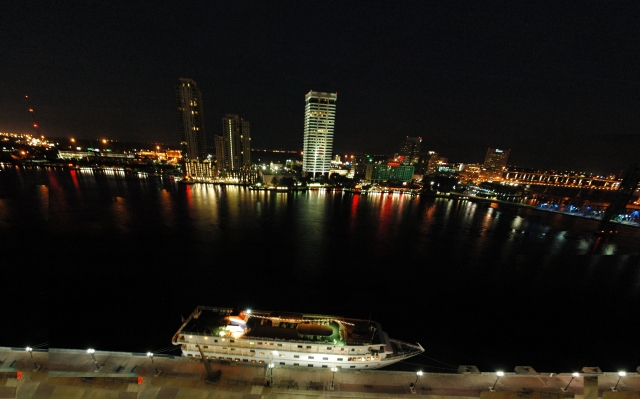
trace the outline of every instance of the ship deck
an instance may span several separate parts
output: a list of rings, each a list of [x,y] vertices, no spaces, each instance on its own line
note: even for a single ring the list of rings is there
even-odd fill
[[[262,311],[254,311],[247,322],[247,332],[243,335],[236,338],[248,338],[296,342],[319,343],[329,343],[333,345],[375,345],[384,343],[380,336],[380,325],[373,321],[354,319],[348,319],[338,316]],[[185,321],[178,334],[190,334],[188,333],[216,336],[229,324],[228,316],[233,314],[231,309],[225,308],[216,308],[200,307]],[[318,326],[317,330],[323,330],[315,334],[313,333],[301,334],[297,326],[301,324],[307,324],[313,326]],[[272,323],[271,317],[275,318],[280,317],[283,322]],[[304,320],[304,322],[287,322],[294,318]]]

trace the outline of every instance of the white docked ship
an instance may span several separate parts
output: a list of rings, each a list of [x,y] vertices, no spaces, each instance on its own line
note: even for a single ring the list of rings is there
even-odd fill
[[[183,356],[241,363],[263,364],[272,367],[289,366],[352,369],[377,369],[422,353],[425,349],[419,344],[411,344],[389,338],[378,322],[333,316],[287,312],[244,310],[235,315],[231,308],[216,308],[200,306],[185,321],[172,340],[172,344],[181,346]]]

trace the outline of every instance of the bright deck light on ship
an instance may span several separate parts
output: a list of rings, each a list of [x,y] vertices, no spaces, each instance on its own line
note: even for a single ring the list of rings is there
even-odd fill
[[[496,372],[496,374],[499,378],[500,377],[504,376],[504,372],[503,371],[500,371]]]

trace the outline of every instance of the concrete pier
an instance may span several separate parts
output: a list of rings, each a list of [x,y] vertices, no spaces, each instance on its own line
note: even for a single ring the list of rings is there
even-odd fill
[[[498,378],[495,373],[465,372],[455,374],[425,373],[419,377],[416,373],[378,370],[357,371],[343,370],[333,373],[327,369],[292,367],[274,368],[271,376],[267,367],[232,364],[210,363],[214,371],[221,370],[220,379],[214,383],[207,382],[205,367],[201,360],[157,355],[152,360],[143,353],[95,352],[93,356],[85,351],[57,349],[30,352],[16,348],[0,348],[0,398],[41,399],[173,399],[196,398],[200,399],[233,398],[241,399],[312,397],[359,398],[389,398],[429,396],[434,399],[465,398],[498,399],[562,399],[567,398],[590,399],[640,399],[640,375],[636,372],[627,372],[626,376],[620,377],[617,372],[583,371],[579,377],[572,377],[571,373],[539,373],[528,367],[518,367]],[[330,389],[333,380],[334,390]]]

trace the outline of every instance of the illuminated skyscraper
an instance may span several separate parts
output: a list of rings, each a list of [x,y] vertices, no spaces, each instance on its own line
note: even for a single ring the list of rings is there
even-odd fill
[[[230,171],[240,170],[243,167],[251,167],[250,155],[251,151],[250,122],[244,120],[237,115],[227,114],[222,120],[222,136],[215,136],[216,155],[218,162],[218,168]]]
[[[508,159],[510,153],[510,149],[506,150],[496,149],[492,148],[488,148],[484,164],[484,168],[488,170],[501,171],[506,167]]]
[[[310,92],[305,95],[305,112],[304,131],[303,154],[303,173],[313,178],[325,174],[329,174],[333,140],[337,97],[337,93]]]
[[[206,146],[202,106],[202,96],[194,81],[191,79],[180,78],[180,83],[175,86],[176,97],[181,135],[181,143],[183,152],[183,156],[190,160],[202,160],[206,159]]]

